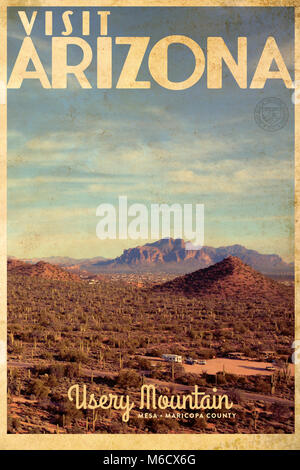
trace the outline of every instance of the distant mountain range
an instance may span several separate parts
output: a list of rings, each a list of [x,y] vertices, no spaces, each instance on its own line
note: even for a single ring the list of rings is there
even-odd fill
[[[52,264],[53,265],[58,265],[64,267],[71,267],[79,265],[86,263],[91,263],[91,264],[104,261],[107,261],[107,258],[101,257],[96,257],[91,259],[89,258],[83,258],[79,259],[68,257],[56,256],[52,256],[50,257],[23,259],[21,261],[32,264],[35,264],[41,261]],[[16,259],[13,257],[9,257],[9,259]]]
[[[37,262],[36,264],[28,263],[15,259],[8,259],[7,266],[8,272],[15,274],[23,275],[31,277],[36,277],[44,279],[52,280],[67,281],[81,281],[80,277],[76,274],[70,272],[63,268],[41,261]]]
[[[204,299],[209,298],[214,298],[220,300],[225,299],[233,301],[248,301],[254,303],[260,304],[266,301],[269,303],[279,305],[293,305],[293,287],[275,281],[263,275],[244,263],[238,257],[230,256],[225,259],[209,267],[176,278],[163,284],[157,285],[150,289],[155,291],[173,294],[181,294],[200,297]]]
[[[22,261],[29,263],[35,263],[41,261],[60,266],[72,271],[85,271],[95,274],[109,272],[129,273],[134,272],[154,272],[177,273],[187,273],[210,266],[221,261],[229,256],[236,256],[256,270],[263,273],[271,275],[293,275],[294,271],[294,267],[293,263],[287,263],[279,256],[275,254],[268,255],[259,253],[258,251],[248,249],[241,245],[235,245],[216,248],[205,246],[200,250],[185,250],[185,240],[168,238],[133,248],[126,249],[121,256],[111,259],[107,259],[100,257],[88,259],[75,259],[67,257],[56,257],[27,259]]]

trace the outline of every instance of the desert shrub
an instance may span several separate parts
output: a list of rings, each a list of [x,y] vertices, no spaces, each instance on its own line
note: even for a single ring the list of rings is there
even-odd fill
[[[24,349],[23,344],[22,346],[21,342],[16,342],[9,348],[9,352],[13,353],[11,354],[15,354],[19,355],[22,354],[22,353]]]
[[[226,376],[225,374],[224,376],[222,372],[216,374],[216,382],[218,385],[222,385],[227,383]]]
[[[132,387],[136,388],[140,386],[141,384],[141,378],[139,374],[135,371],[130,369],[126,370],[121,370],[117,378],[117,383],[120,387],[125,388]]]
[[[195,330],[190,330],[187,332],[187,336],[192,339],[196,339],[199,338],[200,334],[200,332]]]
[[[201,387],[206,385],[206,380],[198,375],[197,374],[187,373],[176,377],[176,382],[180,383],[184,385],[188,385],[192,386],[197,385]]]
[[[42,359],[51,360],[53,359],[53,353],[52,353],[48,351],[44,351],[44,352],[40,354],[40,356]]]
[[[50,375],[47,381],[47,385],[52,389],[56,387],[58,385],[58,381],[55,375]]]
[[[238,384],[238,386],[243,388],[247,386],[249,381],[249,380],[247,376],[237,376],[233,374],[226,374],[226,378],[228,383],[234,384]]]
[[[190,374],[186,373],[188,374],[183,374],[177,377],[177,382],[186,385],[190,385],[192,386],[197,384],[197,376],[194,374]]]
[[[133,416],[131,417],[130,418],[129,425],[138,429],[143,429],[145,425],[144,420],[144,419],[136,417],[138,416]]]
[[[31,369],[32,374],[38,377],[42,376],[46,374],[49,374],[49,368],[44,366],[36,365],[34,365]]]
[[[289,406],[284,404],[276,403],[272,403],[270,410],[273,414],[274,419],[280,421],[284,420],[282,419],[287,419],[290,413]]]
[[[52,391],[50,395],[51,399],[51,403],[55,405],[65,400],[65,397],[60,393],[56,391]]]
[[[58,415],[56,418],[56,423],[62,426],[67,425],[79,419],[83,418],[83,415],[82,410],[76,408],[76,406],[69,401],[66,401],[59,405],[58,410]]]
[[[155,349],[157,348],[146,351],[145,355],[148,356],[157,357],[161,357],[163,353],[162,352],[160,349]]]
[[[77,362],[77,363],[81,362],[85,362],[88,360],[88,356],[84,353],[82,351],[74,350],[61,350],[58,355],[56,359],[68,362]]]
[[[271,388],[270,383],[268,383],[262,378],[260,378],[256,381],[255,388],[257,392],[266,393],[266,394],[270,393]]]
[[[14,433],[18,431],[20,427],[20,422],[18,418],[14,417],[8,416],[7,421],[7,430],[8,434],[10,434]]]
[[[121,422],[113,421],[108,426],[108,431],[109,433],[118,434],[125,432],[125,430],[122,423]]]
[[[42,432],[41,428],[39,427],[34,427],[30,429],[30,433],[33,434],[41,434]]]
[[[205,430],[207,426],[207,421],[206,416],[207,415],[203,414],[203,417],[199,418],[191,418],[191,423],[192,427],[198,430]]]
[[[202,359],[209,359],[213,358],[216,354],[215,350],[211,349],[203,349],[198,351],[198,357]]]
[[[232,389],[226,392],[226,393],[229,399],[229,401],[231,401],[235,404],[240,404],[242,403],[242,399],[241,395],[239,391],[235,389]]]
[[[157,433],[167,433],[171,431],[175,431],[178,427],[179,425],[177,420],[176,419],[168,418],[151,418],[145,420],[145,425],[148,429],[150,432]]]
[[[49,373],[57,378],[62,378],[65,374],[65,366],[61,364],[53,364],[55,365],[51,365],[49,369]]]
[[[138,366],[140,370],[151,370],[152,368],[152,366],[151,361],[148,360],[144,358],[137,358],[137,360]]]
[[[41,399],[46,398],[47,398],[50,392],[50,388],[49,387],[45,385],[43,381],[39,379],[35,379],[30,382],[30,383],[28,387],[28,392],[29,394]]]
[[[174,373],[176,378],[181,375],[185,372],[184,368],[182,364],[175,363],[174,366]]]
[[[8,392],[11,394],[20,395],[22,388],[22,384],[21,379],[17,376],[10,377],[9,375],[8,380]]]
[[[216,376],[213,374],[205,374],[204,376],[207,384],[216,384]]]
[[[69,378],[71,378],[78,377],[80,374],[80,370],[78,364],[71,363],[67,365],[66,364],[65,371],[65,376]]]

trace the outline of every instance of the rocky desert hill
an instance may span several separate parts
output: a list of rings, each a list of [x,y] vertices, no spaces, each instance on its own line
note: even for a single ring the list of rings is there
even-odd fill
[[[52,280],[69,281],[80,281],[80,277],[75,274],[71,273],[60,267],[41,261],[40,261],[35,264],[26,263],[22,261],[15,259],[8,259],[7,266],[8,272],[15,274],[23,275],[31,277],[38,277],[44,279]]]
[[[165,283],[154,287],[154,291],[168,292],[176,294],[180,293],[191,296],[201,296],[201,298],[229,299],[237,301],[246,301],[255,302],[266,301],[270,303],[283,304],[293,304],[294,291],[293,287],[284,285],[267,277],[256,271],[237,257],[230,256],[215,265],[176,278],[171,281]]]

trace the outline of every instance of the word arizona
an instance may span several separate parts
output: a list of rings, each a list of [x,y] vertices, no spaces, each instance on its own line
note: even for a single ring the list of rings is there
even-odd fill
[[[49,53],[51,53],[51,83],[31,37],[27,35],[23,40],[8,82],[7,88],[20,88],[24,80],[33,79],[38,80],[43,88],[63,89],[68,87],[68,76],[73,75],[82,89],[96,88],[101,89],[109,89],[113,87],[120,89],[150,89],[154,81],[163,88],[176,91],[188,89],[198,83],[206,68],[207,88],[212,89],[222,89],[223,69],[224,62],[240,88],[263,89],[268,79],[280,79],[288,89],[294,86],[287,67],[274,37],[268,37],[262,50],[253,76],[248,78],[247,65],[247,37],[237,37],[237,60],[235,60],[222,37],[207,37],[206,57],[200,45],[191,38],[183,35],[173,35],[162,38],[151,47],[149,47],[151,37],[115,37],[103,36],[97,37],[97,45],[92,47],[87,40],[80,37],[71,36],[63,37],[52,37],[49,41]],[[185,46],[188,54],[192,53],[194,57],[194,64],[186,72],[187,78],[180,81],[172,81],[168,74],[169,62],[169,48],[175,45]],[[129,46],[127,55],[121,66],[121,71],[116,78],[112,73],[115,48]],[[73,65],[68,64],[68,49],[74,46],[78,47],[80,60]],[[146,80],[138,80],[139,72],[147,73]],[[148,71],[142,70],[148,63]],[[181,67],[182,60],[178,60],[178,66]],[[276,71],[271,64],[276,64]],[[92,83],[90,75],[94,78]]]

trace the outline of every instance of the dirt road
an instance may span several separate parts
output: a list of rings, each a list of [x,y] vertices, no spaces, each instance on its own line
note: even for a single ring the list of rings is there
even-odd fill
[[[268,362],[224,358],[206,359],[206,365],[201,365],[197,364],[191,365],[183,363],[182,364],[186,373],[201,374],[204,372],[211,374],[215,374],[224,370],[228,373],[235,374],[240,376],[255,375],[272,375],[276,371],[280,370],[280,367]],[[146,359],[150,360],[155,366],[155,363],[162,362],[166,363],[161,357],[157,357],[142,356]],[[289,363],[289,368],[291,375],[294,375],[294,365]],[[265,369],[270,366],[275,366],[275,371],[269,371]]]
[[[236,392],[238,392],[242,400],[247,401],[262,401],[272,403],[276,403],[286,405],[293,406],[293,401],[291,400],[271,395],[267,395],[254,392],[249,392],[239,389],[235,389]],[[178,392],[188,392],[194,390],[194,386],[185,385],[161,380],[144,377],[144,383],[148,384],[152,384],[160,388],[165,388],[173,389],[175,393]],[[116,377],[119,373],[115,372],[83,368],[82,367],[81,372],[87,377],[107,377],[112,378]],[[8,367],[30,368],[34,365],[26,362],[8,361]],[[226,391],[218,387],[218,393],[226,393]],[[211,390],[207,389],[207,393],[211,393]],[[239,362],[245,362],[244,360]],[[192,365],[187,367],[193,367]]]
[[[216,358],[207,360],[205,365],[201,365],[195,364],[193,365],[183,364],[185,371],[189,373],[201,374],[206,371],[209,374],[215,374],[218,372],[222,372],[225,368],[225,372],[234,374],[239,375],[271,375],[275,372],[266,370],[266,367],[273,366],[273,364],[266,362],[260,362],[244,360],[233,359],[223,358]],[[289,369],[291,374],[294,375],[294,365],[289,363]],[[274,365],[275,370],[281,370],[278,366]]]
[[[276,403],[284,405],[293,406],[294,402],[291,400],[271,395],[267,395],[254,392],[248,392],[234,387],[234,391],[238,393],[241,399],[246,402],[251,401],[261,401],[271,403]],[[194,386],[185,385],[181,384],[175,384],[171,382],[167,382],[154,379],[146,378],[145,383],[154,385],[157,387],[165,387],[174,390],[174,392],[188,392],[194,390]],[[226,390],[217,387],[219,394],[226,393]],[[211,390],[213,389],[207,389],[205,393],[212,393]]]

